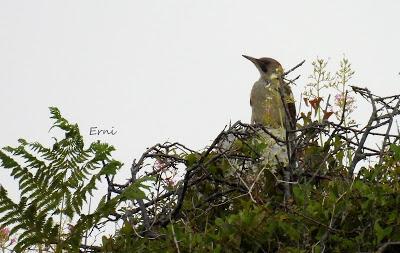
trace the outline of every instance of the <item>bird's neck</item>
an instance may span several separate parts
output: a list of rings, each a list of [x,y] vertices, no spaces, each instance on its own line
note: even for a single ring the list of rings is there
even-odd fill
[[[258,82],[265,83],[265,85],[270,85],[274,87],[278,87],[280,83],[279,76],[274,73],[270,74],[265,74],[261,75],[258,81]]]

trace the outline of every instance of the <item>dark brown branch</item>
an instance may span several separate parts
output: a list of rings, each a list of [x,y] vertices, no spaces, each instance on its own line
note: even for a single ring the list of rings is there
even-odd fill
[[[368,93],[370,101],[371,101],[373,111],[372,112],[368,122],[365,128],[365,131],[362,136],[359,144],[354,154],[354,156],[351,164],[349,170],[350,175],[353,175],[354,169],[358,162],[365,158],[365,157],[362,153],[363,148],[364,150],[364,145],[367,138],[368,137],[370,132],[373,128],[372,124],[376,119],[377,115],[375,102],[372,96],[372,95],[368,89],[364,89],[364,91]]]
[[[303,60],[303,61],[296,65],[294,67],[287,71],[283,73],[283,77],[294,71],[296,69],[303,65],[305,62],[305,60]]]

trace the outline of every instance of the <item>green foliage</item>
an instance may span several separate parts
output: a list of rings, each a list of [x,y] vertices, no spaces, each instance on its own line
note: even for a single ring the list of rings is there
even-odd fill
[[[358,176],[353,179],[346,177],[346,167],[336,164],[335,170],[329,171],[325,178],[314,178],[314,180],[301,180],[292,187],[293,198],[286,206],[282,205],[283,197],[280,188],[263,195],[258,195],[255,203],[248,194],[214,206],[202,206],[203,201],[221,190],[210,181],[205,180],[195,188],[189,190],[183,205],[184,216],[156,230],[160,238],[152,239],[138,237],[130,225],[126,223],[114,237],[103,238],[103,250],[109,252],[322,252],[323,248],[327,252],[363,252],[375,250],[386,241],[400,241],[400,182],[400,158],[388,155],[383,159],[385,164],[361,170]],[[222,161],[210,164],[208,168],[214,176],[216,166],[220,171],[229,172],[229,166]],[[194,165],[199,158],[194,153],[187,156],[190,165]],[[334,149],[340,148],[340,142],[336,139],[329,144]],[[204,159],[209,161],[216,157],[212,152]],[[229,199],[230,195],[226,194],[220,199]],[[392,150],[397,150],[398,145],[392,145]],[[243,150],[248,152],[248,146]]]
[[[46,246],[58,244],[67,249],[76,250],[80,243],[83,233],[94,225],[101,218],[107,215],[112,208],[118,203],[117,199],[106,203],[102,202],[97,211],[88,215],[82,215],[82,208],[89,196],[91,196],[102,176],[110,176],[115,174],[123,164],[111,158],[111,153],[115,148],[105,143],[95,142],[85,149],[83,139],[76,124],[71,124],[62,116],[57,108],[50,108],[51,116],[54,121],[52,128],[59,128],[66,136],[60,140],[55,139],[53,147],[46,147],[37,142],[29,142],[23,139],[19,139],[19,147],[5,147],[0,152],[1,167],[10,171],[15,180],[19,182],[20,196],[20,201],[16,203],[8,197],[6,190],[0,185],[0,227],[12,226],[10,235],[17,234],[18,238],[14,251],[20,252],[32,246],[42,245]],[[72,219],[78,216],[78,220],[70,235],[65,231],[63,221]]]
[[[323,246],[330,252],[345,252],[368,251],[375,249],[384,241],[398,241],[400,233],[400,218],[399,213],[400,207],[398,182],[393,188],[383,184],[371,183],[358,177],[354,182],[332,181],[320,186],[303,184],[293,188],[294,196],[294,203],[289,208],[279,208],[277,203],[255,205],[249,203],[249,198],[230,212],[212,212],[204,220],[194,219],[174,222],[161,231],[166,236],[162,240],[130,239],[129,244],[118,245],[124,250],[115,252],[127,252],[128,249],[137,252],[176,252],[174,237],[178,241],[178,245],[181,252],[309,252],[313,250],[318,252]],[[120,234],[114,241],[122,244],[121,239],[126,240],[132,237]],[[359,176],[367,176],[368,172]],[[394,176],[391,172],[387,177]]]

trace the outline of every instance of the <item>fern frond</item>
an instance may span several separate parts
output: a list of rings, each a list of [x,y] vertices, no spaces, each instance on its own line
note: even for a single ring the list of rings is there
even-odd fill
[[[46,147],[37,142],[30,142],[21,138],[17,147],[6,147],[0,150],[0,166],[9,170],[14,178],[19,184],[21,199],[19,203],[14,203],[7,195],[7,191],[0,186],[0,226],[14,225],[11,230],[13,234],[19,233],[18,243],[13,250],[20,252],[29,247],[39,244],[56,244],[63,249],[78,249],[83,233],[94,226],[103,217],[107,217],[119,202],[119,197],[105,203],[93,213],[85,216],[81,214],[83,205],[87,202],[87,198],[97,189],[96,185],[104,175],[114,175],[123,164],[112,159],[111,154],[116,148],[105,143],[95,142],[85,149],[82,135],[80,133],[78,125],[69,123],[56,107],[50,107],[51,118],[55,121],[51,128],[58,128],[64,132],[65,137],[59,140],[55,138],[55,143],[50,147]],[[54,224],[55,215],[59,218],[65,216],[72,220],[77,214],[81,216],[76,225],[65,241],[59,241],[60,235],[60,224]]]

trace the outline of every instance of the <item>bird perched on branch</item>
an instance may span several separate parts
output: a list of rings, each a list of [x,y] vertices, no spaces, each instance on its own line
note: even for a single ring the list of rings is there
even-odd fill
[[[283,79],[284,72],[280,63],[274,59],[270,58],[255,58],[244,55],[242,56],[251,61],[256,67],[260,74],[259,80],[254,83],[251,92],[250,103],[252,110],[251,123],[264,125],[275,137],[285,140],[287,145],[278,142],[268,134],[259,133],[267,147],[262,154],[264,166],[271,168],[267,171],[275,176],[271,176],[267,172],[264,186],[267,193],[271,195],[271,189],[267,188],[272,186],[275,179],[276,179],[275,172],[277,168],[285,168],[283,171],[283,179],[287,182],[291,182],[291,166],[293,162],[293,142],[294,132],[296,121],[296,115],[295,102],[290,87]],[[284,191],[285,201],[291,198],[291,192],[289,183],[284,184]]]
[[[250,104],[252,108],[251,124],[260,123],[267,127],[275,129],[283,127],[285,128],[294,129],[295,125],[296,111],[292,92],[288,84],[284,82],[282,77],[283,73],[283,69],[280,63],[274,59],[270,58],[255,58],[245,55],[242,56],[251,61],[257,68],[260,74],[259,80],[255,82],[251,91]]]

